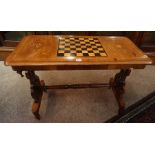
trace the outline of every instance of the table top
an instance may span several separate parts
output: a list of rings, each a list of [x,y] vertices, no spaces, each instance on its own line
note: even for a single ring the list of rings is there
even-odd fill
[[[148,64],[152,63],[151,59],[142,52],[131,40],[126,37],[119,37],[111,36],[113,37],[105,36],[63,36],[41,35],[31,35],[24,37],[17,47],[15,49],[8,57],[5,62],[6,65],[11,66],[15,69],[28,70],[28,69],[37,70],[60,69],[113,69],[134,68],[144,68]]]

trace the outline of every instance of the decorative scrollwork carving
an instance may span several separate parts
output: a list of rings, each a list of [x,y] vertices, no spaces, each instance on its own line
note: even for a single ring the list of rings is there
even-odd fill
[[[39,78],[35,73],[34,71],[27,71],[25,74],[27,79],[31,80],[30,81],[31,95],[34,100],[34,102],[32,106],[32,111],[36,118],[39,119],[40,119],[39,110],[41,102],[41,99],[43,94],[43,90],[40,79]]]
[[[125,86],[125,83],[126,77],[130,75],[131,69],[122,69],[120,72],[115,75],[115,78],[110,80],[110,85],[112,88],[114,92],[116,98],[119,105],[119,114],[122,114],[124,111],[125,107],[125,103],[123,97],[124,92],[125,94],[125,88],[124,90]]]
[[[20,77],[24,77],[24,74],[23,76],[22,71],[18,71],[16,72],[22,76]]]
[[[131,69],[122,69],[120,72],[115,75],[114,82],[114,87],[124,87],[125,85],[125,81],[126,77],[130,75]]]

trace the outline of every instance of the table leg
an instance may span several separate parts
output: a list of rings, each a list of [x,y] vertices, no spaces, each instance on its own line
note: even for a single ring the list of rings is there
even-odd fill
[[[123,95],[125,92],[125,88],[124,90],[125,86],[125,83],[126,77],[130,75],[131,69],[122,69],[120,72],[115,75],[114,80],[113,77],[110,81],[110,85],[112,88],[115,95],[117,101],[119,105],[119,114],[122,114],[124,111],[125,107],[125,103],[123,99]]]
[[[44,82],[42,81],[40,81],[39,77],[36,75],[34,71],[27,71],[26,74],[26,78],[30,80],[31,91],[31,95],[34,100],[34,102],[32,106],[32,112],[37,119],[40,119],[39,110],[40,106],[43,93],[43,90],[42,85],[44,85]]]

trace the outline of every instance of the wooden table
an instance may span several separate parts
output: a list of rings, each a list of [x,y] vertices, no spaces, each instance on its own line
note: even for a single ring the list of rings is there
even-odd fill
[[[61,36],[31,35],[23,38],[23,39],[13,52],[9,56],[6,60],[5,64],[10,66],[22,76],[24,76],[21,72],[25,71],[26,78],[30,80],[31,90],[31,95],[34,100],[32,107],[32,111],[36,118],[40,119],[39,110],[43,93],[45,91],[48,89],[55,89],[62,88],[60,89],[75,88],[86,88],[107,87],[112,88],[119,105],[119,113],[122,113],[125,107],[125,103],[123,99],[124,90],[125,82],[126,77],[130,74],[131,68],[136,69],[143,69],[147,65],[153,63],[140,49],[136,47],[134,43],[125,37],[117,37],[95,36],[91,37],[85,36]],[[35,73],[35,71],[46,70],[106,70],[113,69],[120,69],[120,72],[116,74],[114,78],[111,78],[109,83],[78,84],[64,85],[58,85],[46,86],[43,80],[40,81],[39,77]]]

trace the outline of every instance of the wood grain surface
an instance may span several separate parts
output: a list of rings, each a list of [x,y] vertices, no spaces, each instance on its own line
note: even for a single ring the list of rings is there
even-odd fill
[[[112,69],[135,68],[143,68],[147,65],[152,63],[151,59],[147,56],[130,40],[126,37],[118,37],[112,36],[114,37],[100,36],[91,36],[97,38],[98,38],[103,47],[107,53],[107,57],[58,57],[57,54],[59,43],[59,39],[65,37],[71,37],[69,36],[62,36],[42,35],[30,35],[23,38],[22,40],[12,53],[8,57],[5,62],[6,65],[12,66],[14,70],[38,70],[67,69],[71,70],[72,69]],[[84,37],[89,37],[87,36],[81,36]],[[70,36],[73,37],[75,36]]]

